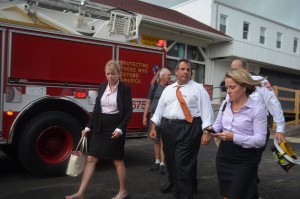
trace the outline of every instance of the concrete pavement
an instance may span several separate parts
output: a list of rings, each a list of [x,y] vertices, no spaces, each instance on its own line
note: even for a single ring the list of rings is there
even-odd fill
[[[17,162],[10,158],[0,154],[0,191],[0,199],[38,199],[42,198],[49,199],[62,199],[65,195],[74,193],[77,190],[81,177],[74,178],[66,176],[62,177],[44,178],[40,179],[33,176],[25,170],[20,167]],[[125,161],[127,172],[127,187],[132,199],[173,199],[172,194],[161,194],[159,189],[167,180],[167,175],[162,175],[158,172],[151,172],[149,170],[154,160],[153,142],[145,137],[141,139],[126,139],[126,149]],[[300,197],[298,190],[300,186],[300,165],[295,165],[289,172],[285,172],[274,160],[270,148],[273,143],[272,135],[264,154],[259,169],[259,176],[261,181],[258,186],[261,199],[299,199]],[[200,191],[195,195],[195,199],[219,199],[219,192],[218,183],[215,166],[215,157],[217,149],[214,143],[201,147],[198,157],[198,172],[197,177],[199,181],[198,190]],[[107,161],[100,161],[86,193],[86,199],[110,199],[117,191],[118,187],[118,183],[115,169],[112,163]],[[287,126],[286,132],[290,143],[297,154],[300,155],[300,145],[299,141],[300,135],[300,126]]]

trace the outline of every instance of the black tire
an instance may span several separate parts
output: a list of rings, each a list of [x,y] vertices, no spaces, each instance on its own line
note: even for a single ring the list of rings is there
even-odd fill
[[[78,121],[70,115],[62,112],[54,111],[46,112],[38,115],[28,122],[23,131],[19,140],[18,157],[22,165],[31,172],[39,176],[63,175],[65,174],[69,155],[74,148],[74,143],[76,144],[81,136],[82,127]]]

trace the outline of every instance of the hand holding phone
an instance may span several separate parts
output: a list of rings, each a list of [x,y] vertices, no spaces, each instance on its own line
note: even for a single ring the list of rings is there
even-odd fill
[[[214,131],[214,130],[215,129],[205,129],[210,133],[216,134],[218,132]]]
[[[211,133],[214,134],[218,132],[214,131],[214,130],[212,126],[210,126],[204,129],[204,130],[208,132],[209,133]]]

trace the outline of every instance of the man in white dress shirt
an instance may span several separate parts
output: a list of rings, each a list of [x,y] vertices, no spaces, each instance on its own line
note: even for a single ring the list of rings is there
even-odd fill
[[[164,144],[163,149],[165,154],[169,176],[169,182],[161,188],[161,192],[164,193],[174,191],[175,198],[182,199],[193,199],[193,191],[195,184],[195,167],[200,146],[200,143],[204,144],[208,144],[211,136],[203,133],[202,129],[212,125],[214,119],[213,112],[209,96],[207,92],[203,86],[191,80],[191,65],[188,59],[180,59],[176,67],[176,73],[177,81],[165,88],[159,100],[155,113],[151,119],[153,122],[150,133],[150,137],[154,139],[156,136],[156,126],[161,126],[161,137]],[[176,95],[176,91],[179,86],[180,90],[190,112],[193,118],[192,121],[187,120],[178,100]]]
[[[272,87],[268,80],[264,80],[262,83],[264,84],[260,87],[256,87],[256,91],[252,94],[250,95],[251,99],[252,99],[257,102],[264,105],[266,107],[266,111],[270,113],[273,117],[273,119],[276,124],[276,131],[275,136],[278,140],[280,142],[286,142],[284,130],[285,130],[285,120],[280,102],[273,91]],[[248,64],[245,60],[241,59],[237,59],[233,60],[231,65],[231,69],[242,68],[243,68],[248,71]],[[253,76],[251,75],[252,78],[256,80],[258,79],[262,79],[262,77],[260,76]],[[269,133],[268,131],[268,135],[269,137]]]

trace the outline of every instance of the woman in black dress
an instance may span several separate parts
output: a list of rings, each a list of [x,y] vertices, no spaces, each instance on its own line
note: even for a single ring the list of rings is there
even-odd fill
[[[126,188],[126,171],[123,159],[124,157],[124,148],[126,131],[127,125],[130,120],[132,109],[132,105],[131,88],[120,81],[120,68],[117,62],[113,61],[109,61],[105,67],[105,71],[107,82],[101,84],[99,88],[98,95],[92,116],[86,127],[81,133],[86,136],[88,132],[92,130],[93,132],[87,161],[79,190],[74,195],[66,196],[66,199],[83,199],[88,184],[94,172],[96,164],[99,159],[109,159],[113,160],[117,173],[119,181],[119,192],[111,199],[128,199],[129,197]]]
[[[260,156],[258,150],[265,145],[267,132],[267,115],[264,106],[254,101],[250,96],[255,91],[256,86],[260,86],[263,79],[259,80],[253,80],[251,76],[243,69],[235,69],[227,72],[225,76],[225,83],[228,95],[228,98],[223,103],[216,120],[213,125],[213,129],[218,133],[212,135],[220,139],[221,139],[216,158],[216,166],[219,183],[220,195],[224,197],[224,199],[258,199],[257,188],[256,182],[252,185],[254,179],[256,180]]]

